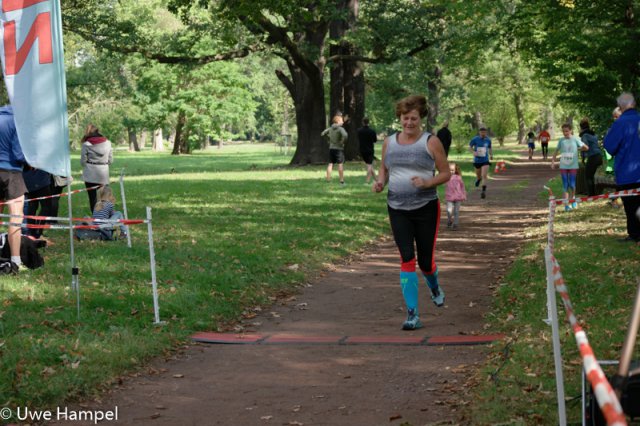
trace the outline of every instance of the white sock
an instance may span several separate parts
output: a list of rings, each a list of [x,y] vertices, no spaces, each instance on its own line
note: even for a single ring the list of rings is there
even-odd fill
[[[12,262],[17,265],[21,265],[22,264],[21,257],[19,256],[11,256],[11,262]]]

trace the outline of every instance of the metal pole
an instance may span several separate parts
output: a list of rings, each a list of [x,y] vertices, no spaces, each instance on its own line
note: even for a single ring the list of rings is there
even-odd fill
[[[146,207],[148,226],[149,254],[150,252],[150,265],[152,281],[153,302],[154,308],[154,324],[158,325],[162,324],[160,320],[159,313],[159,308],[157,287],[156,272],[155,254],[153,241],[152,220],[151,207]]]
[[[123,168],[120,175],[120,184],[121,196],[123,207],[123,211],[125,220],[128,220],[128,215],[124,185],[124,168]],[[130,249],[132,247],[131,240],[130,229],[128,225],[124,225],[126,226],[127,234],[127,244]]]
[[[557,313],[557,306],[555,292],[555,288],[552,277],[552,269],[550,269],[551,261],[551,251],[548,245],[545,249],[545,257],[547,268],[547,286],[553,286],[553,288],[548,289],[549,305],[551,312],[552,340],[553,344],[554,360],[556,379],[557,391],[558,413],[558,422],[560,426],[566,426],[566,413],[565,398],[564,383],[562,367],[562,362],[561,347],[559,333],[559,327]]]
[[[80,295],[79,274],[79,270],[76,264],[74,244],[74,233],[72,217],[71,183],[70,174],[67,181],[67,190],[69,226],[70,248],[70,257],[72,277],[72,282],[71,286],[72,290],[75,290],[76,294],[77,315],[78,321],[80,318]]]
[[[640,325],[640,280],[638,280],[638,286],[634,303],[630,322],[626,337],[623,346],[620,361],[618,368],[616,384],[625,385],[629,374],[630,365],[638,332]],[[616,395],[620,398],[623,389],[619,386],[615,386]]]

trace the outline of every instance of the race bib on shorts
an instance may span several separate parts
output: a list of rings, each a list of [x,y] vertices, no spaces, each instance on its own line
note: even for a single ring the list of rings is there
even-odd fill
[[[481,157],[485,157],[487,153],[487,148],[485,147],[477,147],[476,152],[476,156]]]
[[[566,153],[561,153],[560,160],[560,164],[565,166],[569,166],[572,165],[574,158],[574,153],[570,152]]]
[[[544,137],[542,139],[541,137],[541,142],[544,143],[548,142],[548,138]]]

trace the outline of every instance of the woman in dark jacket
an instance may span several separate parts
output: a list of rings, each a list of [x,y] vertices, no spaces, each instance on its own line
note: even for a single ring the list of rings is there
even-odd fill
[[[587,118],[583,118],[580,123],[580,136],[583,143],[588,146],[588,151],[585,152],[586,159],[585,176],[588,195],[591,196],[596,195],[595,190],[595,185],[594,176],[597,170],[597,168],[603,164],[602,152],[598,144],[598,139],[594,132],[590,128],[589,122]]]

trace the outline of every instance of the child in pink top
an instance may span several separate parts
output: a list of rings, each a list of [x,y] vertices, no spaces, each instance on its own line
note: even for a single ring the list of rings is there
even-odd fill
[[[459,218],[459,213],[461,202],[466,200],[466,190],[461,175],[460,167],[455,163],[450,163],[451,178],[446,185],[445,196],[447,207],[446,209],[447,213],[447,227],[454,230],[458,230]]]

